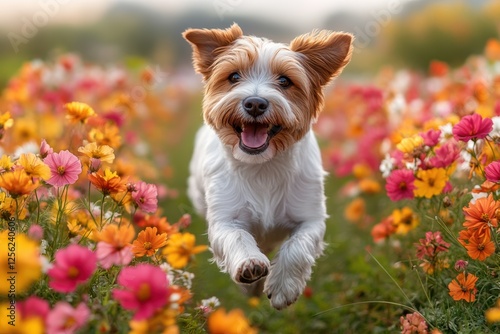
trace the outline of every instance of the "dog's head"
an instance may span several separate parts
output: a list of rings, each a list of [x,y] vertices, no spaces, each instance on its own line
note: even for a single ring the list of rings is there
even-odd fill
[[[195,70],[204,76],[205,92],[203,104],[203,114],[206,123],[213,127],[224,144],[231,146],[233,156],[240,161],[251,163],[260,163],[271,159],[279,152],[285,150],[299,140],[307,133],[323,106],[323,87],[341,72],[350,59],[352,51],[352,35],[340,32],[318,31],[302,35],[294,39],[287,45],[252,36],[244,36],[240,27],[234,23],[230,28],[224,30],[216,29],[189,29],[182,35],[193,46],[193,61]]]

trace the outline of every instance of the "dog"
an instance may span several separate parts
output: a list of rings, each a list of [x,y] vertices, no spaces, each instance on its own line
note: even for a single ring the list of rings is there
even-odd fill
[[[194,70],[203,76],[204,86],[203,112],[204,124],[196,135],[188,182],[188,194],[196,211],[207,219],[208,237],[214,262],[250,295],[266,294],[275,309],[283,309],[294,303],[302,293],[311,274],[315,261],[323,252],[327,216],[324,191],[324,179],[327,173],[323,170],[319,146],[312,130],[312,125],[322,109],[324,101],[323,87],[340,74],[351,59],[353,36],[349,33],[318,30],[296,37],[289,45],[273,42],[267,39],[244,35],[237,23],[226,29],[187,29],[182,36],[192,45]],[[266,255],[280,246],[271,262]]]

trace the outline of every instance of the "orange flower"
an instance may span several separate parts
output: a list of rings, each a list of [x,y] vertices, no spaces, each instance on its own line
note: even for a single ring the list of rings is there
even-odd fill
[[[72,102],[64,105],[64,108],[67,114],[66,118],[72,121],[77,122],[85,123],[88,118],[95,115],[95,111],[88,105],[84,103],[80,102]]]
[[[139,218],[139,220],[134,223],[141,228],[150,227],[155,227],[158,229],[158,233],[167,233],[167,235],[171,235],[175,234],[179,232],[178,226],[169,224],[166,217],[161,217],[149,215],[144,216]]]
[[[115,224],[109,224],[105,226],[101,232],[94,231],[95,240],[105,242],[114,246],[117,248],[122,248],[129,244],[133,240],[135,235],[135,231],[132,224],[123,223],[119,226]]]
[[[365,215],[366,207],[365,201],[361,198],[356,198],[348,204],[344,211],[344,215],[347,220],[351,222],[356,222],[362,218]]]
[[[126,190],[126,185],[124,181],[114,172],[112,172],[108,169],[106,169],[103,174],[101,171],[92,173],[88,175],[90,182],[100,191],[105,195],[108,195],[114,193],[120,192]]]
[[[475,297],[477,290],[475,286],[478,279],[475,275],[468,273],[469,274],[463,273],[459,273],[456,278],[449,283],[448,287],[450,296],[456,301],[463,299],[468,302],[472,302],[475,301]]]
[[[449,71],[449,67],[448,67],[447,63],[440,61],[436,60],[432,60],[429,66],[429,71],[431,76],[443,77],[447,75]]]
[[[16,171],[4,173],[0,175],[0,187],[9,193],[12,198],[16,198],[20,196],[28,195],[40,185],[37,179],[34,183],[31,177],[22,169],[17,169]]]
[[[480,234],[476,232],[472,234],[468,240],[468,244],[465,245],[468,255],[473,259],[478,259],[479,261],[483,261],[495,252],[495,243],[491,240],[490,233],[482,233]]]
[[[496,39],[489,39],[487,42],[485,49],[485,54],[488,59],[494,61],[499,61],[500,59],[500,41]]]
[[[231,310],[230,312],[226,313],[225,309],[219,309],[209,315],[208,322],[208,329],[211,334],[256,334],[257,330],[251,327],[249,323],[242,310],[238,309]]]
[[[496,212],[499,208],[499,203],[493,199],[492,193],[488,195],[490,196],[477,199],[474,204],[470,203],[468,207],[464,207],[463,209],[466,221],[462,224],[465,227],[472,230],[477,229],[488,227],[491,225],[498,228],[498,223],[496,215]]]
[[[167,233],[158,234],[156,227],[148,227],[139,233],[137,239],[133,242],[132,247],[132,251],[136,257],[148,256],[152,256],[159,249],[167,244]]]
[[[167,245],[164,249],[162,253],[166,258],[168,263],[174,268],[179,269],[185,267],[194,255],[206,250],[208,247],[205,245],[195,246],[195,236],[190,233],[178,233],[170,236]]]
[[[88,135],[88,141],[95,142],[99,145],[107,145],[115,149],[121,146],[122,140],[120,133],[120,129],[115,124],[106,123],[103,127],[99,129],[95,128],[91,129]]]

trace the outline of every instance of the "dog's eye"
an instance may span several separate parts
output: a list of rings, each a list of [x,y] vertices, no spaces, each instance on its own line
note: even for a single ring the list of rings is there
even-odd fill
[[[288,77],[284,76],[280,76],[278,79],[278,83],[281,87],[285,88],[289,87],[292,83],[290,79]]]
[[[229,75],[228,80],[232,83],[236,83],[240,81],[241,79],[241,75],[236,72],[233,73]]]

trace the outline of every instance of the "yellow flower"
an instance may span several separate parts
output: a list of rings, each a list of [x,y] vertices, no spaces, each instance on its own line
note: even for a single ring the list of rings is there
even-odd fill
[[[191,259],[193,255],[197,254],[207,249],[206,245],[195,246],[195,236],[190,233],[177,233],[170,236],[167,242],[167,246],[163,249],[162,253],[165,257],[168,263],[174,268],[179,269],[185,267]]]
[[[416,150],[424,145],[424,141],[422,137],[418,135],[413,135],[415,136],[404,138],[402,139],[399,144],[396,145],[397,149],[404,153],[411,154]]]
[[[448,179],[448,175],[445,169],[441,168],[433,168],[426,170],[420,170],[417,172],[417,176],[414,182],[415,187],[414,194],[416,197],[420,197],[431,198],[432,196],[441,194],[446,185]]]
[[[21,166],[23,166],[25,171],[30,177],[39,178],[46,180],[51,176],[50,168],[39,158],[35,154],[31,153],[22,153],[18,161]]]
[[[10,171],[13,166],[10,156],[6,155],[2,155],[2,156],[0,159],[0,173],[2,173],[6,171]]]
[[[41,265],[39,253],[39,248],[36,242],[30,239],[25,234],[18,234],[14,233],[10,230],[5,230],[0,233],[0,283],[0,296],[5,296],[9,294],[11,290],[12,284],[14,284],[14,289],[16,293],[21,293],[28,289],[30,285],[39,279],[41,275]],[[15,226],[16,221],[9,221],[9,223],[13,222]],[[16,225],[13,229],[17,229]],[[14,263],[11,262],[15,259]]]
[[[26,118],[20,118],[16,119],[16,122],[13,128],[13,140],[16,144],[21,145],[25,143],[30,141],[34,141],[38,142],[37,131],[37,124],[34,119],[25,117]]]
[[[37,316],[24,318],[25,317],[19,317],[19,313],[11,315],[10,309],[9,308],[12,304],[6,302],[4,303],[0,303],[0,319],[3,319],[0,322],[0,333],[5,334],[41,334],[45,333],[44,324],[42,318]],[[13,321],[11,325],[10,321]]]
[[[95,142],[91,142],[82,147],[78,148],[78,153],[79,152],[90,158],[98,159],[104,162],[112,163],[115,157],[113,148],[107,145],[99,145]]]
[[[11,171],[0,175],[0,187],[4,189],[14,198],[29,194],[39,186],[38,180],[33,182],[31,177],[22,169]]]
[[[10,112],[7,112],[0,114],[0,129],[7,129],[13,126],[14,121],[13,120],[11,117],[11,116]]]
[[[90,142],[95,142],[99,145],[107,145],[114,148],[117,148],[121,146],[122,139],[120,135],[120,129],[114,124],[106,123],[104,127],[101,129],[94,128],[89,131],[88,138]]]
[[[360,190],[365,193],[369,194],[373,194],[378,193],[381,191],[381,186],[379,182],[372,178],[367,178],[360,180],[359,185]]]
[[[66,118],[74,122],[79,122],[84,123],[91,117],[95,115],[95,111],[91,107],[85,103],[79,102],[72,102],[64,105],[64,108],[66,112]]]
[[[17,212],[18,217],[17,218],[21,220],[25,218],[28,212],[27,208],[22,201],[17,203],[13,198],[7,196],[5,192],[0,192],[0,213],[3,218],[7,219],[11,217],[15,217]]]
[[[485,311],[485,317],[487,321],[487,322],[491,323],[500,322],[500,299],[498,299],[495,306],[490,308]]]
[[[356,222],[360,220],[365,215],[366,207],[365,201],[362,198],[358,197],[349,203],[346,207],[344,211],[344,216],[348,221],[352,222]]]
[[[393,225],[397,228],[395,233],[400,234],[405,234],[419,225],[419,220],[416,214],[412,210],[411,208],[407,207],[403,207],[401,210],[397,209],[393,211],[392,215],[393,219]]]

